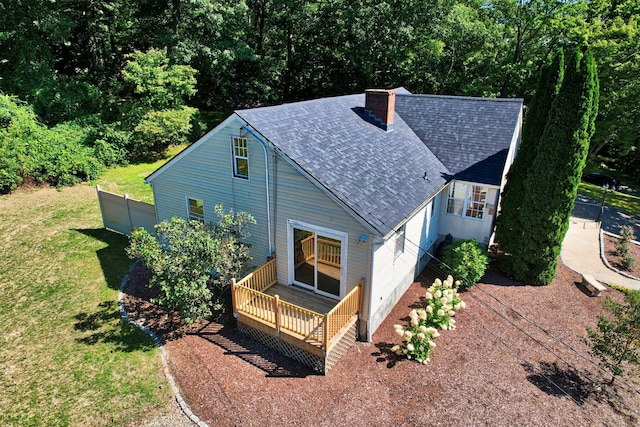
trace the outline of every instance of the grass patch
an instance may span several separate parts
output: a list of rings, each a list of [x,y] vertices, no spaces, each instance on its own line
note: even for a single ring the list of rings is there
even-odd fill
[[[148,336],[120,319],[117,302],[118,286],[132,263],[123,252],[127,238],[103,229],[95,189],[87,184],[59,190],[49,188],[25,191],[0,197],[0,312],[0,421],[0,425],[93,425],[122,425],[162,413],[172,395],[162,372],[159,352]],[[155,170],[162,162],[113,169],[97,183],[111,191],[128,193],[133,197],[149,200],[150,189],[142,184],[143,176]]]
[[[640,215],[640,198],[635,196],[617,191],[608,191],[606,198],[606,204],[636,215]],[[599,186],[584,182],[581,182],[578,189],[578,193],[579,193],[600,201],[603,199],[603,189]]]
[[[185,148],[186,145],[173,146],[168,149],[165,158],[149,162],[143,162],[132,164],[127,166],[111,168],[106,171],[102,178],[94,183],[100,185],[102,190],[118,194],[128,194],[130,198],[149,203],[153,203],[153,198],[151,186],[144,184],[144,179],[153,172]]]

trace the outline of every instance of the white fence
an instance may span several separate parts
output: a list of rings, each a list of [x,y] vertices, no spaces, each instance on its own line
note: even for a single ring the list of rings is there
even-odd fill
[[[151,204],[131,199],[126,194],[123,196],[101,190],[97,185],[97,193],[103,220],[104,228],[112,230],[127,235],[136,228],[144,228],[151,233],[154,233],[154,226],[156,223],[156,215],[155,206]]]

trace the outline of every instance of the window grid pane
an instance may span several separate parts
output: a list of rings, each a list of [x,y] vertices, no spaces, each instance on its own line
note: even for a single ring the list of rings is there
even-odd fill
[[[478,219],[482,219],[485,205],[487,192],[484,187],[474,185],[470,194],[469,195],[467,206],[467,209],[465,213],[466,216]]]
[[[194,199],[188,198],[189,210],[189,220],[196,220],[204,222],[204,214],[203,201],[201,200]]]
[[[233,137],[233,142],[234,170],[234,177],[247,178],[249,177],[248,160],[248,149],[247,140],[244,138]]]
[[[404,225],[399,229],[398,229],[396,233],[395,252],[395,258],[399,257],[404,252],[405,244],[405,225]]]

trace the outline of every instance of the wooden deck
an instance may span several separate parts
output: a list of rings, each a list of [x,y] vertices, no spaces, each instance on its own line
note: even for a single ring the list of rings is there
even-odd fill
[[[325,314],[329,313],[340,301],[316,294],[311,291],[294,286],[275,284],[263,293],[273,296],[278,295],[281,299],[296,305],[318,313]]]

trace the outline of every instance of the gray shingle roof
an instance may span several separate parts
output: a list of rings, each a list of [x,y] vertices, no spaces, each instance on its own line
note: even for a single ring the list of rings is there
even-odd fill
[[[407,94],[396,96],[396,111],[452,173],[456,179],[500,186],[503,171],[510,144],[517,126],[522,103],[522,99],[499,99]]]
[[[236,113],[341,202],[366,224],[383,236],[391,232],[453,177],[492,184],[496,180],[495,170],[501,176],[507,149],[517,122],[513,112],[522,102],[489,102],[466,98],[411,95],[400,91],[396,97],[396,110],[394,130],[387,132],[369,121],[363,113],[365,95],[353,95],[236,111]],[[429,179],[423,179],[426,171]]]

